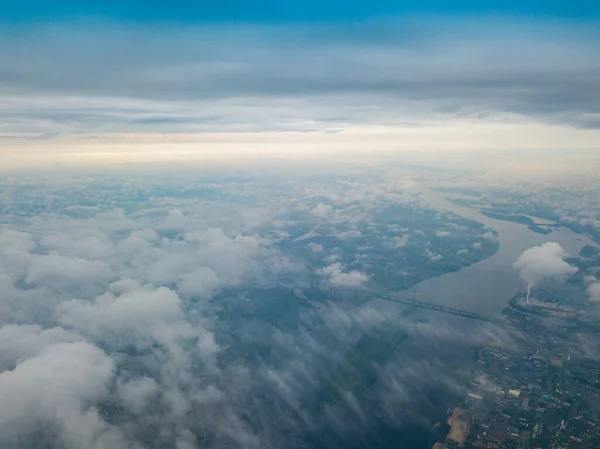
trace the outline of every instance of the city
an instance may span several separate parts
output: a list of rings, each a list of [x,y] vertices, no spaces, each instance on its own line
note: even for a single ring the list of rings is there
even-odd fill
[[[597,329],[583,330],[568,323],[555,321],[546,316],[534,315],[508,307],[503,313],[506,327],[510,328],[511,344],[495,341],[491,341],[477,349],[475,357],[476,365],[471,374],[470,390],[464,403],[454,409],[448,422],[452,429],[444,443],[436,443],[435,449],[460,447],[471,448],[574,449],[597,448],[600,444],[600,360],[597,355],[591,356],[581,352],[581,342],[597,337]]]

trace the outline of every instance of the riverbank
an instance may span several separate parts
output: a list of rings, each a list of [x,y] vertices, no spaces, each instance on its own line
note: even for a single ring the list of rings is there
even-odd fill
[[[467,310],[473,312],[498,317],[512,297],[524,288],[524,284],[513,264],[522,252],[532,247],[551,241],[557,242],[570,254],[576,256],[585,245],[597,247],[600,246],[585,236],[566,228],[562,228],[547,235],[532,232],[526,225],[498,220],[485,216],[476,208],[458,205],[448,200],[437,192],[423,190],[422,195],[432,207],[441,210],[451,212],[464,218],[476,221],[496,231],[499,244],[499,250],[492,256],[455,272],[428,279],[415,286],[417,299]],[[404,296],[413,294],[413,288],[398,292]]]

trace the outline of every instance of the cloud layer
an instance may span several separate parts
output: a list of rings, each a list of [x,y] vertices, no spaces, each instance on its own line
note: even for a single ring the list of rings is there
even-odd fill
[[[240,200],[229,208],[224,202],[198,199],[199,189],[210,198],[209,184],[198,189],[180,174],[177,188],[153,175],[149,183],[144,177],[130,177],[120,193],[105,194],[111,183],[100,183],[98,178],[57,179],[50,181],[19,179],[28,187],[13,197],[15,212],[3,214],[0,241],[0,402],[11,407],[0,407],[0,446],[9,449],[219,448],[225,446],[253,449],[306,448],[317,440],[328,447],[346,447],[355,437],[373,432],[383,423],[397,430],[411,421],[430,427],[425,411],[434,409],[427,396],[432,390],[451,395],[463,392],[464,372],[407,345],[404,353],[395,355],[388,343],[405,334],[414,342],[432,341],[460,347],[498,337],[495,330],[481,326],[457,330],[443,321],[430,323],[403,319],[396,305],[366,303],[361,306],[328,300],[327,291],[354,292],[372,280],[338,249],[334,254],[328,240],[348,244],[364,235],[346,224],[373,217],[373,211],[356,206],[362,201],[372,207],[383,197],[399,206],[417,202],[417,194],[402,190],[397,179],[391,187],[350,182],[347,178],[325,190],[321,184],[303,184],[289,197],[277,197],[271,185],[252,183],[219,186],[223,192]],[[389,360],[371,360],[369,353],[355,364],[344,364],[350,350],[363,335],[391,351]],[[306,241],[295,241],[287,231],[302,235],[315,227],[315,222],[324,229],[345,229],[339,240],[331,235],[311,247]],[[341,374],[362,377],[366,368],[379,379],[367,392],[334,380]],[[40,213],[30,195],[57,202]],[[310,273],[325,289],[317,295],[306,286]],[[303,248],[311,261],[324,259],[317,267],[292,255]],[[284,239],[296,249],[286,254],[277,243]],[[253,195],[261,207],[256,210],[240,192]],[[433,210],[426,223],[438,230]],[[192,198],[169,196],[183,193],[192,190]],[[62,186],[56,191],[50,187],[53,181]]]
[[[600,128],[600,107],[597,100],[600,52],[598,31],[591,25],[516,22],[485,19],[467,22],[452,18],[444,20],[413,20],[369,22],[347,27],[343,25],[232,26],[228,25],[173,29],[165,25],[127,27],[98,23],[88,28],[75,24],[60,26],[39,26],[29,29],[3,27],[0,43],[3,70],[0,79],[2,129],[7,137],[21,133],[48,138],[60,133],[99,134],[143,132],[148,133],[253,131],[337,131],[357,126],[411,127],[457,119],[500,123],[533,120],[585,128]]]

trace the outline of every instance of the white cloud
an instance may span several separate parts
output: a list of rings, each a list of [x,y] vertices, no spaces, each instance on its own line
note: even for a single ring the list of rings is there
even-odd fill
[[[357,230],[349,230],[351,231],[346,231],[334,234],[335,237],[342,240],[347,240],[357,238],[359,238],[363,236],[362,232]]]
[[[331,214],[334,208],[330,205],[322,204],[324,203],[319,203],[318,205],[314,207],[311,211],[312,214],[319,218],[324,218]]]
[[[487,240],[494,241],[496,240],[496,236],[493,232],[489,231],[488,231],[483,234],[482,233],[482,238],[486,239]]]
[[[313,252],[318,253],[323,252],[324,249],[322,244],[314,243],[315,242],[310,242],[308,245],[308,246]]]
[[[70,232],[67,234],[61,233],[45,235],[41,240],[41,245],[46,248],[61,255],[73,258],[78,258],[90,260],[106,260],[111,258],[114,253],[114,247],[112,243],[105,234],[97,231],[91,234],[87,228],[80,231]]]
[[[17,364],[23,361],[38,355],[42,351],[56,344],[61,343],[74,342],[82,340],[81,336],[57,327],[48,329],[44,329],[38,325],[22,325],[8,324],[0,327],[0,347],[3,349],[0,352],[0,369],[11,369]]]
[[[587,275],[585,276],[584,277],[584,282],[586,285],[598,282],[595,276]]]
[[[397,236],[392,238],[392,240],[398,248],[406,247],[408,244],[409,240],[409,236],[408,235],[405,235],[401,236]]]
[[[227,284],[222,281],[214,270],[208,267],[201,267],[182,276],[180,281],[178,284],[178,291],[183,295],[187,297],[205,298],[209,296],[218,288]]]
[[[339,260],[341,256],[338,254],[332,254],[324,258],[324,262],[328,263],[329,264],[333,264],[339,261]]]
[[[0,228],[0,252],[4,255],[8,255],[13,256],[25,252],[31,251],[35,246],[33,238],[29,233],[17,231],[10,229],[6,229]]]
[[[22,361],[12,370],[0,373],[0,401],[11,406],[0,408],[0,424],[3,429],[0,438],[3,446],[16,447],[21,435],[28,434],[36,435],[47,444],[75,449],[83,447],[97,449],[109,447],[117,449],[127,447],[121,433],[106,423],[99,415],[97,410],[92,404],[106,396],[109,382],[113,377],[113,362],[103,351],[85,342],[51,344],[37,355]]]
[[[30,285],[43,285],[57,291],[69,291],[73,293],[88,296],[99,291],[115,277],[110,267],[106,262],[100,261],[90,261],[83,259],[66,257],[52,254],[34,257],[27,273],[25,280]]]
[[[128,382],[120,383],[117,387],[117,391],[126,408],[133,413],[139,415],[145,412],[147,407],[150,403],[161,391],[161,387],[154,379],[146,377],[141,377]]]
[[[441,254],[435,253],[431,251],[428,249],[426,249],[424,253],[426,257],[428,257],[429,260],[434,261],[438,261],[444,258],[443,257]]]
[[[133,279],[129,278],[124,278],[109,284],[109,290],[113,293],[119,295],[128,292],[130,292],[141,289],[141,286],[139,282]]]
[[[163,344],[169,348],[179,341],[195,337],[194,329],[185,321],[181,306],[181,301],[177,294],[171,290],[162,287],[155,290],[138,290],[124,293],[120,296],[115,296],[109,293],[105,293],[92,301],[87,301],[75,299],[62,303],[57,309],[57,316],[60,323],[76,330],[99,341],[105,340],[113,344],[117,347],[125,347],[132,344],[150,346],[154,341]]]
[[[329,284],[336,287],[344,287],[348,288],[357,287],[361,285],[368,280],[368,276],[364,273],[357,270],[352,270],[347,272],[343,271],[342,263],[337,262],[321,269],[320,272],[326,279]]]
[[[569,276],[577,272],[577,268],[570,265],[563,260],[568,256],[563,248],[556,242],[549,242],[540,246],[536,246],[527,250],[522,253],[513,265],[515,269],[519,270],[521,277],[531,288],[544,278],[561,278]]]
[[[590,301],[595,302],[600,302],[600,283],[593,283],[587,286],[587,293]]]
[[[26,271],[30,264],[32,257],[30,253],[36,246],[32,235],[28,233],[24,232],[15,231],[11,229],[4,229],[0,226],[0,271],[11,278],[13,281],[25,275]]]

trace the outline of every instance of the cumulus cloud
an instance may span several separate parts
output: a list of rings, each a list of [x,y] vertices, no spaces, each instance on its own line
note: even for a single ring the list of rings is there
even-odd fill
[[[26,232],[22,232],[2,227],[4,228],[0,228],[0,250],[4,256],[15,256],[24,252],[31,251],[35,246],[32,236]]]
[[[600,302],[600,283],[592,283],[588,285],[587,289],[587,293],[590,301],[595,302]]]
[[[121,448],[127,447],[120,432],[105,422],[100,416],[95,404],[107,395],[109,383],[113,377],[114,368],[112,360],[100,349],[85,342],[54,343],[36,355],[21,361],[14,369],[0,373],[0,400],[10,407],[2,407],[0,414],[0,422],[4,430],[0,436],[0,440],[5,447],[63,447],[72,448],[85,447],[102,449],[106,447]]]
[[[90,291],[94,291],[109,282],[114,276],[109,265],[105,262],[101,261],[89,261],[84,259],[67,257],[56,255],[45,255],[34,258],[29,268],[25,281],[31,285],[43,285],[58,289],[66,289],[74,293],[82,290],[82,294],[87,295]]]
[[[308,245],[308,246],[313,252],[318,253],[323,252],[324,249],[322,244],[314,243],[315,242],[310,242]]]
[[[426,249],[424,253],[424,254],[429,260],[434,261],[439,261],[439,260],[443,259],[443,256],[441,254],[435,253],[428,249]]]
[[[408,245],[409,239],[408,235],[405,235],[401,236],[397,236],[392,238],[392,240],[396,246],[400,248],[405,247]]]
[[[338,262],[327,266],[321,269],[320,272],[329,284],[336,287],[340,287],[351,288],[360,286],[368,280],[368,276],[364,273],[357,270],[343,271],[342,263]]]
[[[496,240],[496,236],[493,232],[489,231],[488,231],[483,234],[482,233],[482,238],[492,241]]]
[[[318,205],[314,207],[311,211],[312,214],[319,218],[324,218],[330,214],[331,214],[333,208],[331,205],[327,204],[319,203]]]
[[[178,286],[181,293],[188,297],[205,297],[213,292],[218,288],[225,285],[223,280],[219,276],[211,267],[202,267],[182,276]]]
[[[45,329],[38,325],[24,325],[8,324],[0,327],[0,345],[3,349],[0,355],[0,368],[4,370],[13,369],[15,365],[23,361],[36,356],[44,350],[59,343],[66,343],[79,341],[83,340],[81,336],[61,328],[55,328]]]
[[[156,289],[142,290],[128,292],[116,297],[110,293],[105,293],[91,301],[75,299],[62,303],[57,309],[57,316],[60,323],[92,337],[97,340],[110,339],[114,337],[120,339],[114,345],[124,347],[133,343],[149,345],[155,341],[168,346],[174,340],[189,338],[193,336],[193,330],[184,319],[180,299],[176,293],[164,287]],[[131,340],[123,340],[126,336],[130,336]]]
[[[597,282],[597,280],[595,276],[587,275],[585,276],[584,277],[584,283],[587,285],[592,284]]]
[[[545,278],[561,278],[569,276],[577,272],[577,268],[570,265],[563,260],[568,256],[563,248],[556,242],[549,242],[540,246],[536,246],[525,251],[519,256],[513,267],[519,271],[521,277],[528,285],[533,287],[540,281]]]
[[[41,246],[57,252],[64,256],[75,258],[81,258],[87,260],[105,260],[110,258],[114,253],[114,248],[108,237],[104,233],[96,231],[91,233],[89,229],[84,229],[77,232],[76,230],[68,235],[60,233],[45,235],[41,240]]]
[[[32,235],[26,232],[21,232],[8,228],[0,227],[0,267],[4,275],[9,276],[13,281],[23,276],[29,267],[32,257],[30,253],[35,247],[35,243]]]
[[[117,388],[118,393],[123,402],[123,405],[134,414],[141,414],[145,412],[147,407],[154,398],[160,394],[161,387],[154,379],[147,377],[141,377],[128,382],[120,382]]]

